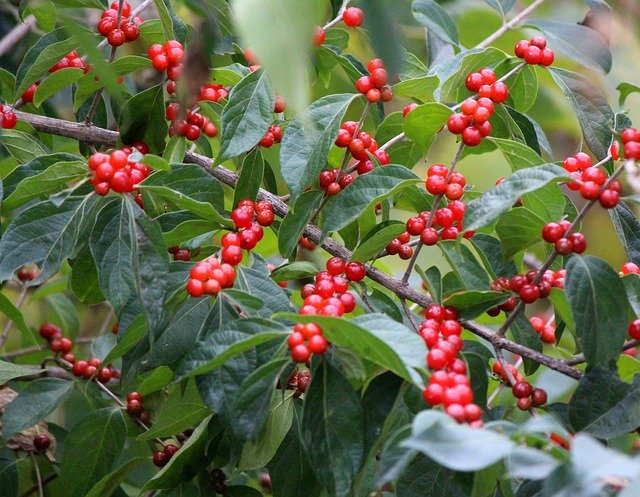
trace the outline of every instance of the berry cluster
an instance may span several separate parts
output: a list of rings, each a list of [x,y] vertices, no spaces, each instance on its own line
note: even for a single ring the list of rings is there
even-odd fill
[[[101,153],[96,153],[90,156],[88,162],[89,169],[93,171],[93,175],[89,181],[94,187],[96,193],[103,196],[108,194],[110,190],[120,193],[133,192],[136,185],[143,181],[152,171],[150,167],[141,163],[129,161],[129,158],[132,153],[134,148],[143,154],[147,154],[149,150],[145,143],[140,142],[130,146],[126,146],[121,149],[117,149],[109,154]]]
[[[275,144],[273,143],[280,143],[282,139],[283,134],[282,130],[280,126],[275,124],[270,126],[265,134],[259,143],[260,147],[269,148]]]
[[[526,304],[531,304],[539,299],[548,297],[552,287],[557,287],[562,288],[564,284],[564,272],[554,272],[550,270],[545,271],[540,281],[536,284],[533,283],[539,274],[536,270],[532,270],[523,275],[515,275],[509,281],[509,289],[518,294],[521,300]]]
[[[319,272],[315,277],[315,284],[306,284],[301,291],[301,295],[304,299],[302,308],[298,312],[302,315],[319,315],[339,317],[354,310],[356,306],[356,301],[354,295],[348,291],[348,281],[361,281],[366,273],[364,266],[358,262],[350,262],[345,264],[343,260],[337,257],[333,257],[326,262],[326,271]],[[314,323],[297,323],[287,341],[290,351],[292,360],[299,362],[307,362],[312,354],[323,354],[329,344],[323,334],[321,327]]]
[[[173,444],[164,444],[163,450],[154,452],[152,458],[153,464],[158,467],[163,467],[166,465],[179,449],[179,447]]]
[[[444,195],[450,200],[458,200],[463,196],[466,183],[466,179],[461,173],[455,172],[450,173],[447,167],[442,164],[435,164],[430,166],[427,172],[427,179],[425,183],[427,191],[433,195]]]
[[[418,332],[425,342],[429,351],[427,355],[427,365],[433,371],[428,384],[423,393],[424,401],[431,406],[443,405],[446,413],[460,423],[465,422],[469,423],[473,426],[482,426],[482,409],[477,405],[473,403],[473,393],[467,373],[466,363],[459,355],[463,347],[463,342],[461,338],[462,328],[460,323],[457,319],[457,312],[452,308],[433,304],[425,309],[426,320],[420,326]]]
[[[186,288],[189,295],[195,298],[203,296],[205,294],[215,296],[224,288],[229,288],[233,285],[236,274],[234,267],[230,264],[226,263],[221,264],[217,257],[211,256],[204,260],[196,263],[190,272],[190,278],[187,283]],[[240,260],[242,255],[240,251]]]
[[[547,395],[546,391],[540,388],[534,389],[531,384],[523,380],[515,383],[512,387],[512,393],[517,400],[517,405],[520,410],[526,411],[534,407],[539,407],[543,405],[547,402]]]
[[[632,262],[627,262],[623,264],[619,273],[620,276],[623,276],[631,274],[636,274],[640,275],[640,267],[636,264]]]
[[[387,72],[381,59],[373,59],[368,62],[367,68],[370,74],[360,77],[356,82],[355,86],[358,91],[366,96],[369,103],[375,103],[379,101],[386,102],[390,101],[393,97],[393,91],[387,84]]]
[[[614,208],[618,203],[620,198],[621,188],[620,182],[616,180],[612,180],[607,183],[608,175],[603,170],[593,166],[591,158],[585,152],[579,152],[563,161],[563,168],[568,171],[573,181],[567,183],[568,188],[575,191],[579,190],[582,197],[589,200],[599,200],[600,204],[605,208]]]
[[[345,24],[350,27],[357,27],[363,24],[364,16],[363,12],[360,8],[354,7],[349,7],[343,11],[342,15],[342,19]]]
[[[184,58],[184,47],[178,40],[169,40],[163,44],[154,44],[149,47],[147,54],[152,62],[152,66],[159,72],[167,71],[167,78],[172,81],[176,81],[182,70],[182,62]]]
[[[535,332],[539,335],[541,340],[546,343],[552,344],[556,343],[555,327],[551,323],[547,323],[540,317],[535,316],[530,318],[530,322]]]
[[[332,170],[323,171],[319,174],[318,181],[320,189],[324,190],[328,196],[333,196],[338,194],[343,189],[353,182],[354,178],[351,174],[342,172],[337,168],[330,169]]]
[[[553,50],[547,47],[547,41],[544,37],[536,36],[527,41],[528,40],[519,40],[515,46],[514,52],[517,57],[523,59],[528,64],[533,65],[550,66],[554,61],[555,56]]]
[[[624,146],[623,150],[625,159],[636,160],[640,160],[640,132],[635,128],[628,128],[623,131],[621,135],[621,140]]]
[[[378,142],[365,131],[358,131],[358,123],[354,121],[347,121],[342,124],[337,136],[335,143],[339,148],[348,148],[353,158],[359,161],[367,161],[369,157],[368,153],[373,154],[378,161],[383,165],[388,164],[390,159],[385,150],[378,150]]]
[[[50,350],[56,354],[59,354],[61,359],[71,365],[71,370],[74,375],[79,377],[83,377],[88,380],[93,378],[102,383],[107,383],[113,378],[118,378],[121,374],[111,366],[101,367],[101,361],[97,358],[91,358],[87,361],[77,359],[71,352],[74,345],[73,341],[63,335],[61,328],[51,323],[43,323],[39,329],[40,336],[48,341]]]
[[[229,94],[229,90],[222,85],[216,84],[204,84],[200,89],[197,99],[199,101],[209,101],[216,102],[227,97]],[[175,86],[175,82],[172,81],[167,84],[167,91],[171,94],[175,94],[176,89]]]
[[[97,28],[99,33],[106,37],[109,44],[114,47],[120,46],[127,42],[135,41],[139,37],[140,31],[139,26],[144,21],[138,16],[129,19],[131,12],[131,5],[126,1],[122,3],[121,16],[120,21],[118,18],[119,1],[114,1],[110,6],[110,8],[102,13],[101,19],[98,23]]]
[[[553,222],[545,224],[542,229],[542,238],[549,243],[553,243],[555,247],[555,251],[561,255],[567,255],[571,253],[576,253],[580,254],[584,252],[587,246],[586,239],[582,233],[574,233],[566,235],[572,224],[567,220],[562,220],[557,223]]]
[[[202,131],[207,136],[212,138],[216,136],[218,131],[215,125],[207,118],[195,110],[188,110],[184,119],[179,119],[180,109],[179,104],[174,102],[169,104],[166,109],[166,117],[171,123],[169,130],[169,136],[185,136],[188,140],[193,141],[197,140],[200,136]]]
[[[149,412],[144,409],[143,400],[142,394],[136,391],[133,391],[128,394],[126,399],[127,401],[126,409],[129,414],[143,423],[148,425],[150,421],[150,416]]]
[[[0,126],[4,129],[12,129],[16,126],[17,122],[17,118],[14,112],[10,109],[5,110],[3,104],[0,103]]]

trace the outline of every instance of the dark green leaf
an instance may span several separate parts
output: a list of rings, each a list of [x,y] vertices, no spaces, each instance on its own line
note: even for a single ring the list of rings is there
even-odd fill
[[[236,270],[236,287],[261,300],[263,305],[257,315],[268,319],[273,314],[277,312],[289,312],[294,309],[286,292],[273,281],[269,276],[269,272],[264,263],[260,260],[256,258],[252,267],[246,267],[238,266]]]
[[[129,459],[116,469],[104,477],[94,485],[86,496],[87,497],[112,497],[116,496],[115,492],[119,485],[125,481],[131,472],[144,463],[148,462],[148,457],[135,457],[130,459]]]
[[[426,285],[430,295],[434,302],[441,304],[442,302],[442,277],[440,271],[437,266],[432,266],[425,271],[423,271],[419,266],[415,266],[417,271]]]
[[[491,142],[495,144],[502,153],[514,171],[521,169],[540,165],[544,162],[540,156],[534,150],[522,143],[517,141],[499,138],[490,138]]]
[[[507,212],[501,216],[496,226],[496,232],[502,243],[502,254],[505,260],[509,260],[517,253],[525,249],[534,244],[539,243],[541,238],[540,233],[546,221],[533,211],[524,207],[520,207]]]
[[[271,273],[271,277],[275,282],[303,279],[302,278],[314,277],[319,271],[317,266],[311,262],[303,261],[298,261],[289,263],[276,267]]]
[[[76,82],[84,75],[84,71],[82,69],[74,68],[65,68],[55,72],[42,81],[38,86],[33,97],[33,102],[36,107],[40,107],[43,102],[48,98],[52,96],[62,89]]]
[[[529,348],[537,352],[542,352],[542,343],[539,336],[535,332],[528,319],[522,312],[518,316],[511,325],[510,330],[516,342]],[[540,364],[528,358],[523,359],[525,374],[533,374],[538,368]]]
[[[600,366],[604,368],[614,368],[616,359],[619,355],[627,333],[629,306],[624,287],[617,273],[606,262],[594,257],[573,255],[568,263],[565,284],[565,292],[569,301],[575,321],[578,339],[587,360],[588,366]]]
[[[554,79],[571,103],[573,108],[577,115],[583,134],[586,143],[598,160],[604,159],[607,155],[612,138],[612,130],[614,123],[614,113],[603,95],[591,85],[590,81],[586,77],[573,72],[551,67],[550,72]]]
[[[358,176],[349,186],[328,201],[324,210],[323,236],[327,234],[340,229],[356,219],[369,207],[401,191],[405,188],[420,181],[416,175],[404,167],[395,165],[390,165],[379,167],[367,174]]]
[[[256,146],[266,132],[273,120],[273,113],[275,101],[275,94],[266,76],[263,71],[255,71],[246,76],[231,90],[228,103],[224,107],[221,117],[221,124],[222,128],[220,150],[218,161],[238,156]]]
[[[629,260],[637,264],[640,263],[640,225],[635,214],[624,202],[620,202],[614,209],[607,209],[611,217],[615,230]]]
[[[454,272],[458,275],[464,286],[468,290],[475,290],[484,291],[489,289],[491,281],[489,276],[485,269],[477,260],[468,247],[454,240],[448,240],[437,243]]]
[[[400,27],[400,22],[399,18],[394,0],[374,0],[361,4],[364,12],[364,28],[369,34],[376,55],[384,61],[386,69],[392,74],[399,74],[402,68],[402,63],[404,40]]]
[[[447,468],[459,471],[476,471],[487,467],[502,459],[511,452],[515,445],[508,437],[486,428],[482,429],[475,429],[468,426],[458,424],[451,418],[442,412],[433,410],[424,411],[417,415],[413,422],[412,436],[401,445],[421,452],[438,463]]]
[[[519,170],[510,176],[503,182],[486,192],[480,197],[471,201],[466,207],[464,225],[467,230],[474,230],[489,225],[503,213],[510,209],[523,194],[534,191],[559,178],[566,177],[566,171],[560,167],[553,164],[545,164],[540,166]]]
[[[76,257],[70,263],[72,268],[70,280],[70,285],[74,295],[83,303],[87,305],[93,305],[102,302],[106,299],[100,290],[97,269],[89,248],[85,246]]]
[[[54,378],[42,378],[32,382],[7,406],[3,416],[3,437],[6,441],[18,432],[33,426],[50,414],[58,406],[64,402],[73,387],[73,382]]]
[[[32,331],[26,324],[23,316],[19,309],[3,294],[0,293],[0,312],[13,322],[24,337],[26,339],[33,344],[38,344],[39,342]]]
[[[118,118],[118,127],[121,134],[121,138],[124,143],[132,143],[139,140],[144,141],[149,147],[151,152],[156,153],[161,152],[165,146],[165,138],[168,127],[165,117],[164,88],[162,83],[134,95],[121,107]]]
[[[501,13],[506,14],[512,9],[516,2],[516,0],[484,0],[487,4],[496,10]]]
[[[186,25],[175,12],[170,1],[168,0],[154,0],[154,4],[160,17],[164,34],[163,40],[176,39],[184,44],[187,36],[187,27]]]
[[[17,466],[17,460],[0,458],[0,487],[5,491],[6,489],[6,497],[17,497],[20,485],[19,484],[19,478]]]
[[[421,148],[421,150],[427,150],[431,144],[433,139],[445,123],[452,112],[450,108],[444,105],[434,102],[430,102],[419,106],[413,109],[404,119],[404,131],[409,139],[417,143]]]
[[[66,438],[60,466],[61,476],[61,483],[65,490],[65,495],[69,497],[85,497],[90,489],[102,478],[110,473],[123,448],[126,437],[126,424],[121,410],[108,408],[94,411],[80,420],[71,430]],[[82,457],[77,456],[82,453]]]
[[[234,207],[242,200],[249,199],[255,202],[263,178],[264,170],[264,161],[259,149],[256,148],[245,157],[242,163],[242,167],[235,190],[234,197]]]
[[[441,6],[433,0],[414,0],[412,4],[413,14],[417,21],[434,34],[443,40],[458,46],[458,36],[455,24],[451,18]]]
[[[469,320],[473,319],[481,315],[488,310],[508,300],[512,294],[489,291],[482,291],[473,290],[454,294],[446,299],[443,305],[453,307],[457,310],[459,319]]]
[[[346,497],[349,493],[364,459],[364,415],[359,396],[340,372],[325,359],[311,372],[313,380],[306,395],[302,423],[302,441],[306,454],[317,477],[330,494],[339,497]]]
[[[397,497],[411,497],[419,495],[428,495],[431,497],[465,497],[469,496],[469,489],[465,488],[457,481],[456,472],[444,468],[427,457],[421,455],[411,462],[396,483],[396,493]]]
[[[301,237],[307,225],[310,221],[314,213],[321,203],[325,193],[319,190],[312,190],[307,192],[303,192],[284,218],[279,228],[278,235],[278,248],[281,255],[286,258],[290,257],[296,248]]]
[[[22,163],[30,162],[40,157],[47,155],[51,153],[46,146],[42,144],[39,140],[32,135],[16,129],[3,129],[0,135],[2,139],[1,143],[16,160]]]
[[[147,165],[154,170],[171,171],[171,165],[167,160],[162,157],[152,154],[146,154],[139,162]]]
[[[311,183],[315,180],[320,172],[325,168],[328,154],[337,136],[340,125],[348,107],[357,96],[353,94],[339,94],[325,96],[316,101],[303,113],[292,120],[285,130],[280,150],[280,157],[282,174],[291,194],[291,198],[294,202],[307,187]]]
[[[406,228],[404,223],[397,221],[389,220],[378,224],[364,236],[362,240],[353,253],[350,260],[362,262],[366,262],[376,257],[386,246],[390,241],[404,232]]]
[[[93,223],[95,212],[93,208],[98,205],[96,196],[67,198],[62,204],[58,205],[51,201],[41,202],[22,211],[12,221],[7,228],[0,242],[0,253],[4,254],[0,262],[0,280],[4,281],[12,276],[14,271],[25,264],[34,263],[38,264],[41,270],[40,276],[32,282],[38,284],[46,280],[56,273],[64,260],[71,256],[78,241],[79,234]]]
[[[505,261],[501,251],[501,245],[499,240],[489,235],[482,233],[478,233],[470,239],[486,268],[490,273],[492,277],[504,276],[509,278],[518,273],[517,269],[513,261]]]
[[[542,31],[551,46],[571,59],[595,69],[600,69],[606,73],[611,70],[612,60],[611,52],[605,39],[594,29],[575,23],[565,23],[549,19],[528,21],[528,25],[536,27]],[[581,40],[577,44],[576,40]]]

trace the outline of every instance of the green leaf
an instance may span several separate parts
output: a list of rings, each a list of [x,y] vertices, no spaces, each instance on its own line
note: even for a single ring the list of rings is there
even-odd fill
[[[528,447],[516,447],[506,459],[506,462],[510,478],[519,478],[533,480],[540,480],[545,478],[555,469],[560,465],[559,461],[551,455],[539,450]]]
[[[26,339],[33,344],[39,344],[39,342],[30,328],[26,324],[23,316],[21,312],[4,294],[0,293],[0,312],[9,318],[16,326],[25,339]]]
[[[4,254],[0,262],[0,281],[4,281],[11,277],[14,271],[25,264],[34,263],[38,264],[41,270],[40,276],[31,283],[38,284],[46,280],[56,273],[64,260],[71,256],[78,242],[79,234],[93,221],[95,214],[94,208],[97,204],[97,198],[91,195],[86,197],[69,197],[60,205],[47,201],[36,204],[20,212],[8,226],[0,242],[0,253]]]
[[[376,257],[386,246],[392,240],[404,232],[406,228],[406,224],[398,221],[389,220],[378,224],[364,236],[362,240],[353,253],[350,259],[351,261],[366,262]]]
[[[465,213],[464,225],[466,230],[475,230],[488,225],[494,221],[503,213],[509,210],[523,194],[534,191],[557,179],[566,177],[567,173],[560,167],[553,164],[544,164],[540,166],[518,170],[504,181],[470,202],[467,206]]]
[[[254,201],[256,200],[260,186],[262,182],[264,174],[264,161],[261,152],[256,148],[243,159],[242,166],[236,186],[234,196],[234,200],[233,205],[236,206],[242,200],[248,199]]]
[[[397,74],[401,72],[405,41],[400,26],[400,13],[395,7],[395,0],[374,0],[369,2],[365,2],[361,4],[364,14],[364,28],[369,35],[372,46],[377,56],[385,62],[385,66],[390,74]]]
[[[89,240],[91,251],[97,266],[101,289],[112,305],[118,318],[124,311],[126,306],[137,300],[144,310],[150,329],[154,331],[160,325],[164,312],[163,303],[167,292],[168,264],[165,247],[158,223],[149,219],[129,196],[110,202],[99,212],[96,222],[96,226]]]
[[[129,474],[139,466],[149,461],[148,457],[134,457],[129,459],[116,469],[104,477],[95,484],[85,497],[111,497],[117,494],[114,493],[121,483],[123,483]]]
[[[515,341],[537,352],[543,352],[542,343],[539,336],[534,331],[529,320],[523,313],[519,313],[519,314],[512,324],[510,330],[513,335]],[[533,374],[538,368],[541,365],[531,359],[525,358],[523,360],[525,372],[527,374]]]
[[[434,102],[430,102],[419,106],[413,109],[404,119],[404,131],[409,138],[420,146],[422,150],[427,150],[431,144],[433,139],[442,127],[446,123],[448,118],[452,113],[451,109],[444,105]]]
[[[86,176],[87,168],[85,161],[74,161],[72,162],[58,162],[52,165],[40,173],[28,177],[21,181],[9,195],[5,199],[2,204],[3,208],[9,211],[21,206],[32,199],[44,196],[50,196],[65,189],[70,182]]]
[[[234,357],[261,344],[285,338],[290,332],[290,328],[276,322],[258,318],[248,318],[244,319],[237,319],[222,326],[220,330],[213,333],[203,340],[196,343],[188,354],[180,361],[175,370],[176,378],[182,378],[189,376],[199,375],[215,369]]]
[[[305,398],[301,437],[305,452],[318,479],[332,496],[346,497],[349,493],[364,459],[364,414],[360,398],[340,371],[331,365],[325,358],[312,371],[312,381]]]
[[[484,0],[487,4],[502,14],[506,14],[512,9],[516,2],[516,0]]]
[[[277,93],[283,96],[294,113],[300,113],[307,105],[309,100],[308,87],[309,89],[308,74],[311,65],[310,54],[313,47],[309,40],[313,39],[314,27],[321,24],[320,15],[324,15],[324,5],[321,6],[312,0],[276,0],[269,2],[258,0],[235,0],[232,4],[232,11],[239,34],[245,46],[251,47]]]
[[[77,68],[65,68],[55,72],[47,77],[38,85],[33,98],[33,102],[36,107],[40,107],[44,101],[55,94],[62,89],[76,82],[84,75],[84,70]]]
[[[311,190],[300,195],[298,199],[281,222],[278,233],[278,248],[280,253],[283,257],[288,258],[293,254],[304,231],[316,210],[320,205],[324,196],[324,192],[317,190]]]
[[[531,148],[520,142],[513,140],[492,137],[488,139],[496,145],[510,165],[513,171],[534,166],[539,166],[544,162],[540,156],[533,150]]]
[[[291,121],[284,133],[280,150],[280,157],[282,174],[291,194],[291,198],[294,202],[310,184],[315,181],[318,175],[325,167],[329,152],[336,139],[340,125],[348,107],[357,96],[353,94],[337,94],[325,96],[316,101],[304,112]]]
[[[17,465],[17,460],[10,459],[4,458],[0,458],[0,488],[6,491],[6,497],[18,497],[18,493],[20,486]]]
[[[154,170],[171,171],[171,165],[167,160],[162,157],[152,154],[147,154],[138,162],[145,164],[149,166]]]
[[[565,23],[549,19],[527,21],[527,25],[536,27],[543,32],[550,46],[570,58],[591,68],[599,69],[607,73],[611,70],[612,62],[612,55],[605,39],[595,30],[583,25],[574,23]],[[577,44],[576,40],[581,40]]]
[[[2,143],[7,150],[18,162],[23,163],[31,161],[39,157],[47,155],[51,153],[39,140],[32,135],[25,132],[14,129],[3,129],[0,135],[2,138]]]
[[[297,261],[289,263],[276,267],[271,273],[271,277],[275,282],[295,280],[312,277],[316,275],[319,271],[318,267],[313,263],[305,261]]]
[[[488,310],[496,306],[505,302],[512,294],[489,291],[482,291],[472,290],[450,295],[442,305],[454,307],[458,313],[458,318],[466,320],[473,319],[481,315]]]
[[[73,387],[73,382],[54,378],[42,378],[29,383],[7,407],[3,415],[3,439],[7,440],[20,431],[32,427],[47,416],[66,400]]]
[[[444,467],[458,471],[476,471],[487,467],[497,462],[509,454],[516,445],[508,437],[486,428],[477,429],[464,425],[458,424],[451,418],[442,412],[433,410],[420,412],[414,419],[411,437],[403,442],[402,446],[416,450],[423,453]]]
[[[616,272],[606,262],[594,257],[573,255],[568,263],[565,284],[565,292],[575,320],[578,339],[590,367],[599,366],[606,368],[615,368],[615,361],[620,352],[627,333],[629,306],[624,286]]]
[[[211,203],[194,199],[189,195],[165,186],[158,186],[151,184],[144,183],[140,186],[143,191],[153,193],[167,200],[172,202],[180,208],[188,211],[201,218],[211,222],[211,228],[227,227],[230,228],[234,225],[231,220],[223,217]]]
[[[94,305],[104,301],[105,298],[100,289],[98,277],[97,269],[89,248],[85,246],[75,258],[70,263],[72,270],[70,280],[70,285],[74,295],[85,305]]]
[[[142,492],[160,489],[170,489],[175,487],[179,482],[190,480],[197,472],[201,467],[202,462],[205,455],[205,448],[209,435],[209,424],[213,415],[210,415],[201,422],[180,449],[160,471],[144,485]]]
[[[607,209],[611,218],[617,235],[622,244],[629,261],[636,263],[640,263],[640,224],[634,212],[629,208],[627,204],[621,201],[614,209]]]
[[[418,272],[426,286],[432,299],[438,304],[442,304],[442,277],[439,268],[436,266],[432,266],[425,271],[420,268],[420,266],[416,266],[416,271]]]
[[[569,417],[573,426],[576,430],[585,431],[598,438],[605,439],[621,436],[637,428],[640,423],[640,377],[636,376],[632,385],[625,383],[612,371],[598,367],[592,367],[582,378],[569,404]]]
[[[565,95],[569,99],[578,118],[585,142],[598,160],[603,160],[607,155],[612,138],[612,130],[614,126],[614,114],[605,97],[591,85],[587,78],[577,73],[556,68],[549,68],[550,73]]]
[[[556,288],[552,288],[549,298],[554,308],[555,314],[565,323],[567,328],[572,332],[576,332],[576,326],[570,306],[565,293],[562,289]],[[623,281],[626,285],[626,278],[623,278]]]
[[[24,56],[16,73],[16,82],[15,95],[19,96],[44,73],[48,70],[63,57],[71,51],[76,48],[75,42],[62,27],[43,35],[28,51]]]
[[[248,267],[238,266],[236,270],[236,288],[240,289],[257,298],[263,303],[262,307],[257,314],[262,317],[269,318],[273,314],[277,312],[291,312],[294,308],[290,301],[288,294],[269,277],[269,272],[264,262],[256,258],[252,267]]]
[[[237,156],[255,147],[267,131],[273,120],[275,100],[275,95],[263,70],[258,70],[250,73],[245,77],[231,90],[228,101],[223,110],[221,117],[222,132],[218,162]]]
[[[327,234],[341,229],[356,219],[369,207],[401,191],[405,188],[416,183],[421,180],[413,173],[404,167],[395,165],[390,165],[379,167],[367,174],[358,176],[351,184],[337,195],[329,199],[324,209],[323,238]]]
[[[454,272],[458,275],[464,286],[468,290],[473,290],[486,291],[490,286],[491,281],[488,274],[484,268],[477,260],[468,247],[457,241],[453,240],[447,240],[437,243]]]
[[[164,89],[162,84],[158,84],[135,95],[125,102],[119,112],[117,121],[123,143],[129,144],[139,140],[144,141],[149,147],[151,152],[161,152],[165,146],[165,137],[167,133],[168,126],[165,115]]]
[[[486,268],[492,277],[504,276],[509,278],[518,273],[517,269],[513,261],[505,261],[502,252],[502,248],[499,240],[493,237],[483,233],[478,233],[470,239]]]
[[[168,0],[154,0],[154,4],[160,17],[164,34],[163,40],[176,39],[184,44],[187,36],[187,27],[186,25],[175,12],[170,1]]]
[[[640,92],[640,86],[629,83],[624,82],[619,84],[616,88],[620,94],[618,103],[620,107],[623,107],[627,98],[631,94]]]
[[[423,340],[416,334],[403,325],[382,314],[375,313],[359,316],[351,320],[333,317],[280,314],[276,316],[304,323],[309,322],[317,323],[323,330],[324,335],[328,341],[336,345],[350,349],[357,353],[359,357],[366,359],[393,372],[406,380],[421,385],[421,379],[415,375],[414,369],[422,370],[425,366],[424,358],[427,351]]]
[[[541,238],[540,232],[546,221],[533,211],[524,207],[520,207],[507,212],[501,216],[496,226],[496,232],[502,243],[502,255],[505,260],[511,259],[514,255],[530,246],[540,242]]]
[[[0,360],[0,385],[4,384],[10,380],[24,376],[30,375],[42,371],[41,369],[37,369],[31,366],[18,365]]]
[[[538,95],[538,79],[535,66],[531,65],[527,65],[508,80],[509,96],[509,101],[513,104],[512,106],[520,112],[526,112],[532,107],[536,100]],[[512,57],[499,64],[494,70],[499,78],[523,62],[520,58]]]
[[[155,438],[163,438],[172,436],[178,434],[191,427],[199,423],[211,413],[202,400],[198,392],[195,381],[192,380],[187,383],[186,389],[179,385],[175,385],[169,395],[162,407],[158,409],[154,417],[154,422],[150,429],[137,437],[138,440],[152,440]]]
[[[451,18],[441,6],[433,0],[413,0],[412,7],[413,14],[417,21],[426,28],[434,35],[443,40],[454,45],[459,45],[458,36],[455,24]]]
[[[123,356],[129,350],[135,346],[138,342],[147,332],[147,325],[143,315],[138,315],[127,327],[123,337],[121,332],[118,342],[104,357],[102,361],[103,363],[108,364]]]
[[[163,157],[167,162],[172,163],[178,163],[183,162],[186,152],[187,146],[186,141],[186,137],[176,135],[171,137],[163,153]]]
[[[60,463],[60,482],[65,490],[65,495],[69,497],[85,497],[95,483],[110,473],[123,448],[127,432],[126,425],[122,411],[118,409],[107,408],[94,411],[79,421],[70,431],[65,440],[63,453]],[[82,453],[82,457],[77,456]]]
[[[434,491],[440,496],[453,497],[468,497],[470,489],[466,489],[458,480],[456,472],[447,469],[436,463],[425,456],[419,454],[408,466],[396,482],[396,493],[397,497],[412,497],[418,495],[433,495]]]

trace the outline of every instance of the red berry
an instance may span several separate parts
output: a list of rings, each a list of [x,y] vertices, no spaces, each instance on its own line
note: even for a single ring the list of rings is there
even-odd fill
[[[477,92],[484,83],[483,76],[478,72],[468,74],[466,79],[465,84],[468,90],[473,92]]]
[[[506,101],[508,97],[508,88],[506,84],[502,82],[495,82],[491,87],[491,98],[494,102],[498,102],[498,103]]]
[[[525,50],[524,57],[527,64],[533,64],[531,65],[539,64],[542,58],[542,51],[538,46],[531,45]]]
[[[73,375],[78,376],[83,376],[86,369],[88,365],[87,361],[81,360],[79,360],[74,363],[72,367],[72,371]]]
[[[628,333],[632,339],[640,339],[640,319],[635,319],[629,323],[628,329]]]
[[[542,231],[542,236],[544,240],[550,243],[554,243],[564,236],[566,230],[557,223],[552,222],[544,225]]]
[[[616,191],[609,188],[603,190],[600,194],[599,201],[602,207],[609,209],[615,207],[619,202],[620,194]]]
[[[540,291],[538,287],[534,285],[529,284],[525,284],[520,288],[519,293],[521,299],[524,303],[529,304],[535,302],[540,296]]]
[[[169,462],[170,456],[164,452],[162,451],[158,451],[153,454],[152,459],[154,465],[158,467],[163,467]]]
[[[542,51],[539,64],[546,67],[546,66],[550,66],[554,61],[555,57],[554,51],[549,48],[546,48],[542,50]]]
[[[586,240],[585,236],[581,233],[574,233],[570,235],[569,234],[568,239],[571,245],[572,252],[580,254],[586,250],[587,246]]]
[[[427,364],[430,369],[435,370],[441,370],[446,366],[449,361],[449,356],[446,352],[441,349],[437,348],[432,348],[429,352],[427,356]]]
[[[415,109],[419,105],[416,103],[412,103],[405,106],[405,108],[403,110],[403,117],[406,117],[408,113]]]
[[[461,137],[462,135],[462,140],[464,144],[471,147],[479,145],[482,139],[482,135],[478,129],[474,127],[466,127],[462,132]]]
[[[324,42],[326,38],[326,33],[322,27],[318,26],[315,28],[314,35],[314,45],[319,46],[321,46]]]
[[[107,36],[108,43],[112,46],[116,47],[124,44],[126,40],[126,36],[123,30],[117,28],[109,32]]]
[[[307,346],[303,344],[294,346],[291,350],[291,357],[293,361],[298,362],[306,362],[310,359],[311,354]]]
[[[447,121],[447,127],[450,132],[454,134],[461,134],[467,127],[469,123],[469,118],[465,114],[459,113],[450,115]]]
[[[37,435],[33,438],[33,442],[34,448],[38,451],[44,452],[49,448],[51,444],[51,440],[49,436],[42,434],[41,435]]]
[[[343,260],[338,257],[333,257],[326,262],[326,268],[329,273],[334,276],[340,275],[344,272],[345,268],[345,264]]]
[[[353,281],[361,281],[366,276],[366,271],[364,265],[358,262],[348,262],[345,267],[345,275],[348,280]]]
[[[179,447],[173,444],[168,444],[164,446],[163,452],[170,458],[179,450]]]
[[[545,390],[538,388],[534,389],[531,396],[532,404],[537,407],[546,404],[548,398]]]
[[[555,250],[558,254],[563,255],[567,255],[571,253],[572,251],[572,245],[568,238],[561,238],[555,242]]]
[[[343,12],[342,17],[343,20],[346,25],[352,27],[357,27],[361,25],[363,21],[364,15],[362,10],[356,7],[349,7]]]

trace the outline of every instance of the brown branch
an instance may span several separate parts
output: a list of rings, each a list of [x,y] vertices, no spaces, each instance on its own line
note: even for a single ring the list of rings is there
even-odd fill
[[[36,18],[32,15],[28,15],[22,24],[18,24],[0,40],[0,57],[6,53],[28,33],[36,24]]]
[[[15,378],[16,381],[32,381],[43,378],[56,378],[66,380],[72,380],[73,378],[66,369],[57,366],[42,370],[33,368],[35,373]]]
[[[36,130],[73,138],[83,141],[110,146],[115,146],[118,133],[100,128],[42,116],[37,116],[22,112],[16,112],[18,118],[32,125]],[[579,379],[583,372],[566,364],[563,360],[549,357],[496,334],[492,329],[471,321],[463,321],[463,327],[479,337],[489,341],[492,345],[530,359],[575,379]],[[399,297],[412,301],[422,307],[426,307],[433,303],[430,298],[371,265],[367,265],[366,270],[369,278],[385,287]],[[212,167],[214,161],[206,156],[187,151],[184,161],[198,165],[221,182],[231,187],[235,187],[238,177],[235,173],[221,166]],[[331,238],[322,238],[322,231],[311,223],[303,233],[313,242],[319,245],[330,254],[349,261],[353,253]],[[277,195],[260,188],[257,199],[269,201],[273,206],[274,213],[281,217],[285,216],[290,209]]]

